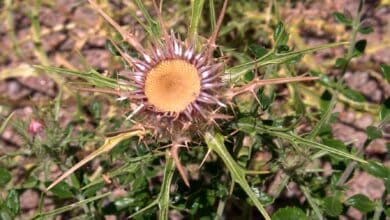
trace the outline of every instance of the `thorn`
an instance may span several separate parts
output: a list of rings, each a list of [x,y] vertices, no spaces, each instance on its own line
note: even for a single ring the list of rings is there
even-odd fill
[[[254,90],[251,90],[251,92],[255,99],[258,103],[261,107],[261,103],[260,100],[259,100],[257,95]]]
[[[125,54],[119,47],[111,38],[110,41],[114,46],[116,49],[125,60],[131,67],[134,67],[134,63],[131,60],[128,54]]]
[[[173,145],[170,152],[171,153],[171,157],[173,158],[178,171],[182,178],[184,182],[187,187],[190,187],[190,184],[188,180],[187,175],[184,168],[181,163],[179,158],[178,151],[180,147],[184,147],[181,145],[177,144],[173,144]]]
[[[211,152],[212,152],[209,148],[208,150],[200,165],[199,166],[199,170],[201,168],[208,158]]]
[[[122,97],[121,92],[117,90],[110,89],[98,88],[85,88],[76,86],[72,86],[72,88],[73,88],[80,91],[93,92],[97,92],[107,94],[116,95]]]
[[[300,76],[296,77],[288,77],[280,78],[266,79],[260,80],[258,79],[254,80],[250,83],[240,87],[235,88],[231,88],[227,93],[226,91],[226,99],[231,100],[236,96],[243,93],[248,92],[254,91],[254,90],[266,85],[273,85],[291,83],[296,82],[311,81],[319,79],[318,77],[309,77]]]
[[[207,47],[208,45],[208,50],[206,55],[207,59],[211,59],[213,52],[215,49],[215,43],[217,38],[223,21],[227,6],[228,2],[228,0],[224,0],[223,6],[218,19],[216,27],[214,31],[208,40]]]
[[[140,104],[128,117],[127,116],[125,120],[127,120],[125,121],[129,120],[140,111],[142,110],[142,109],[145,105],[144,104]]]
[[[107,22],[119,32],[123,39],[124,40],[126,41],[135,48],[138,52],[143,53],[144,53],[144,50],[142,46],[138,40],[131,34],[126,32],[122,27],[109,16],[98,6],[94,0],[88,0],[88,1],[91,5]]]

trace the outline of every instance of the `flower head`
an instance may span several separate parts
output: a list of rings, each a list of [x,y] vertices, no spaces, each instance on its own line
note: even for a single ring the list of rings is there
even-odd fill
[[[44,126],[43,125],[40,121],[34,119],[32,120],[31,121],[28,126],[28,131],[31,135],[35,135],[41,132],[42,131]]]
[[[208,62],[204,52],[195,53],[195,44],[185,47],[183,42],[172,34],[163,45],[153,46],[148,52],[143,54],[144,60],[130,59],[135,70],[123,72],[121,74],[131,80],[136,89],[130,93],[129,98],[137,99],[139,104],[143,106],[145,111],[154,116],[153,120],[158,120],[162,118],[167,118],[173,120],[179,120],[183,123],[193,121],[200,118],[207,119],[208,111],[218,106],[225,106],[218,98],[219,92],[223,86],[221,76],[223,63],[216,63]]]

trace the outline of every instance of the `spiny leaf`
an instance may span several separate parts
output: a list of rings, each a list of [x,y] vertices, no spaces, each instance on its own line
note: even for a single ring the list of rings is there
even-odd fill
[[[139,130],[134,130],[136,131],[132,131],[125,133],[123,133],[113,137],[107,138],[102,146],[82,160],[72,167],[53,182],[47,189],[48,190],[49,190],[55,186],[60,182],[66,178],[82,166],[92,160],[96,157],[104,153],[106,153],[113,149],[116,145],[122,141],[131,137],[143,135],[143,131]]]
[[[93,197],[68,205],[62,207],[48,212],[38,214],[38,215],[33,218],[34,219],[36,220],[44,218],[48,218],[62,213],[76,208],[92,202],[98,200],[99,200],[108,196],[112,193],[110,192],[100,195],[96,195],[98,196]]]
[[[309,53],[320,50],[349,44],[348,42],[337,42],[339,43],[334,43],[316,46],[314,47],[286,53],[278,54],[274,54],[274,49],[258,59],[251,61],[247,63],[238,65],[226,70],[226,77],[225,75],[226,80],[233,80],[237,79],[247,72],[253,69],[272,64],[277,64],[284,63],[299,56],[303,54]]]
[[[132,88],[126,85],[122,85],[120,84],[114,79],[107,77],[104,76],[100,74],[94,70],[91,70],[87,72],[81,72],[62,68],[46,66],[43,66],[37,65],[36,68],[52,72],[74,76],[76,76],[86,80],[96,87],[105,88],[117,89],[128,90],[132,90]]]
[[[221,159],[223,160],[229,171],[234,181],[238,183],[246,193],[255,205],[266,220],[270,220],[271,219],[267,212],[249,185],[245,177],[243,169],[237,164],[229,153],[224,144],[224,138],[220,133],[212,134],[208,131],[205,135],[205,140],[208,148],[216,152]]]
[[[20,64],[20,65],[14,68],[10,68],[2,70],[0,73],[0,80],[4,80],[10,78],[19,77],[38,76],[37,72],[35,70],[31,65],[25,64]]]
[[[351,159],[359,162],[363,164],[367,164],[367,161],[356,156],[331,147],[326,145],[315,142],[299,136],[295,134],[291,133],[282,132],[270,129],[269,127],[262,126],[255,122],[249,118],[242,118],[238,123],[238,128],[243,129],[243,131],[248,131],[246,130],[254,129],[259,133],[267,133],[273,136],[281,138],[291,143],[300,144],[309,147],[311,147],[326,151],[332,154],[334,154],[342,157]]]

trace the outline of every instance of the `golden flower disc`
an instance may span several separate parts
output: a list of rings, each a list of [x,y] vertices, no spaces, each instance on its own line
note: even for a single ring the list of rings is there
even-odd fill
[[[178,113],[186,109],[186,107],[196,100],[200,92],[201,86],[201,80],[198,74],[198,72],[195,66],[184,60],[178,59],[174,59],[170,60],[166,60],[162,61],[150,70],[147,74],[145,82],[145,94],[149,103],[153,105],[158,110],[164,112],[176,112]]]

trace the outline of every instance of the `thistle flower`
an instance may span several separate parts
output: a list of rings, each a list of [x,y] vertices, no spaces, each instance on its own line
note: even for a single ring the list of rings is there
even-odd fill
[[[38,134],[39,133],[43,130],[43,124],[39,121],[34,119],[32,120],[31,121],[28,126],[28,130],[27,128],[29,134],[34,135]]]
[[[210,112],[218,106],[225,107],[225,104],[219,99],[221,90],[224,85],[221,78],[223,63],[215,63],[207,61],[205,52],[195,52],[195,44],[192,42],[187,48],[180,39],[175,37],[173,31],[170,36],[165,39],[164,45],[157,45],[151,48],[148,52],[142,53],[144,60],[130,59],[133,66],[133,71],[126,71],[121,73],[121,75],[131,80],[132,84],[136,89],[128,94],[128,99],[137,100],[138,104],[154,122],[163,127],[172,134],[187,129],[192,125],[199,121],[207,120]]]

